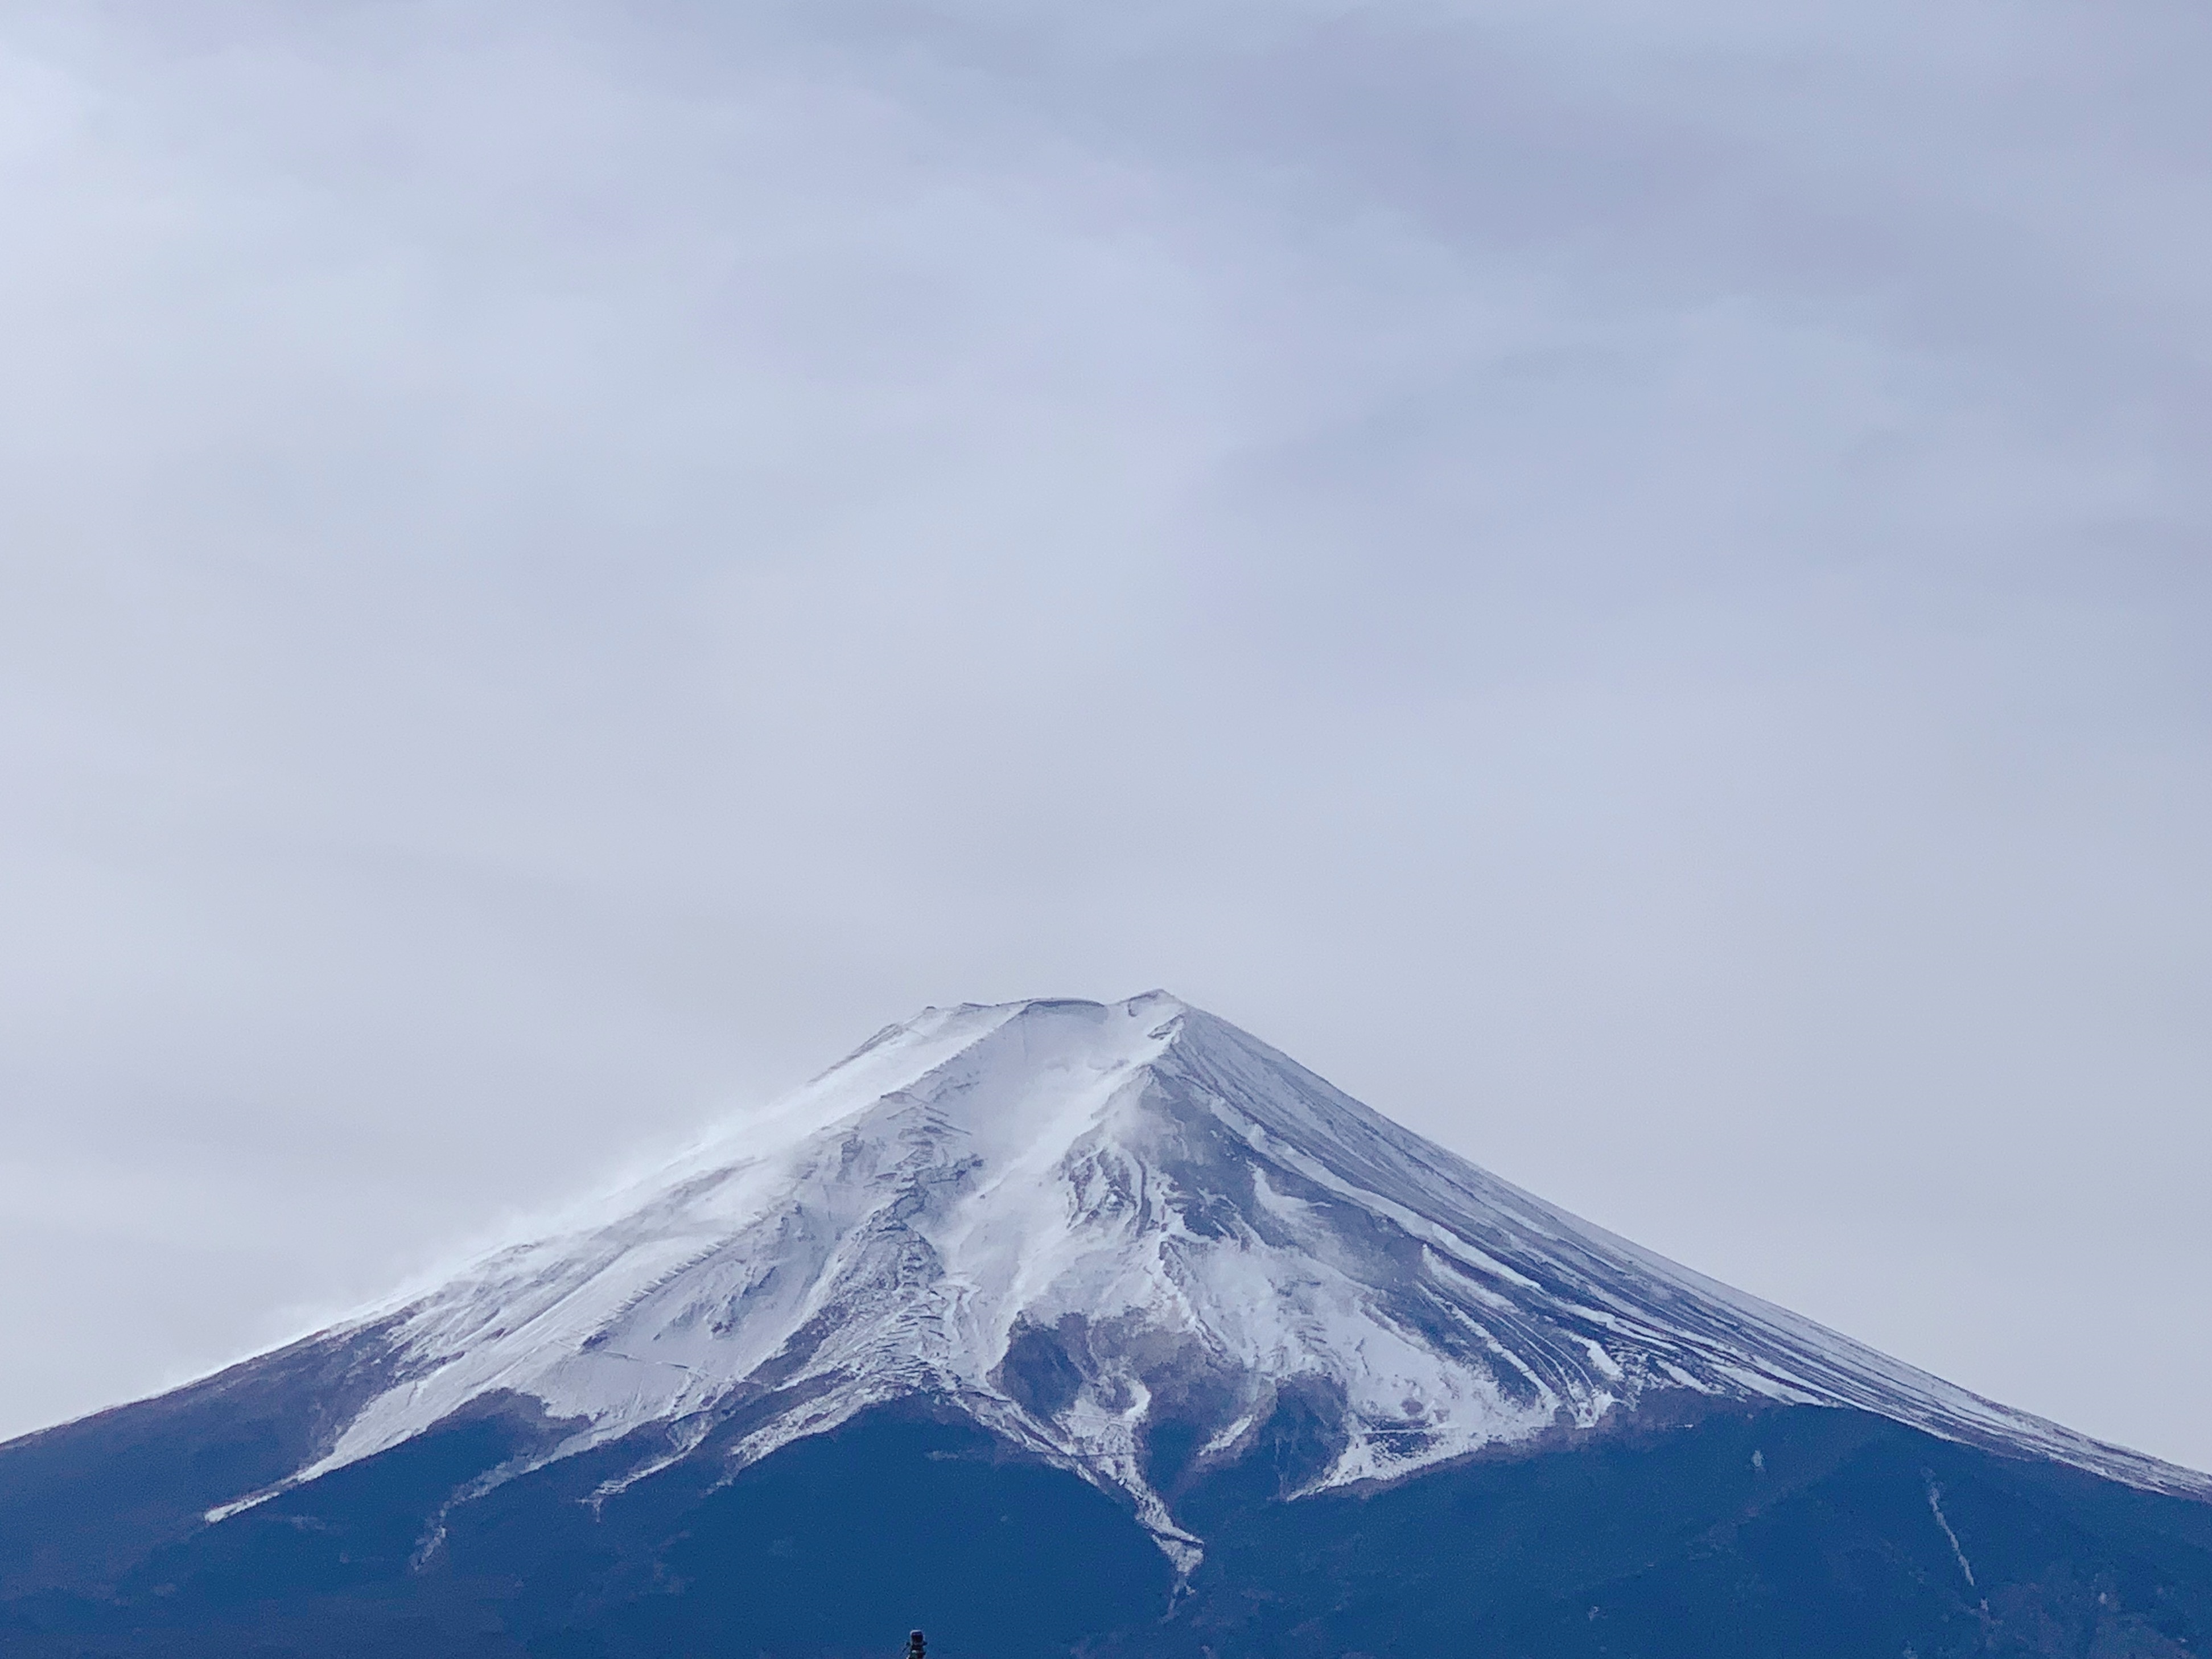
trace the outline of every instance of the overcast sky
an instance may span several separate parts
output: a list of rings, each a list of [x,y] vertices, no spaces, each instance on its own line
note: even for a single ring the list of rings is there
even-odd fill
[[[922,1004],[1169,988],[1249,1028],[1395,1117],[1603,1224],[2005,1401],[2203,1468],[2212,1458],[2212,14],[2184,1],[1272,0],[0,0],[0,1434],[147,1392],[305,1329],[779,1091]]]

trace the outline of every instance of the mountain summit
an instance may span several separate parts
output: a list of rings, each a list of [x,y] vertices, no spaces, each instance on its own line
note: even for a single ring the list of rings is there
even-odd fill
[[[1287,1395],[1312,1414],[1326,1444],[1299,1490],[1388,1478],[1565,1425],[1586,1429],[1658,1392],[1856,1407],[1950,1438],[2034,1452],[2144,1487],[2206,1494],[2212,1481],[1994,1404],[1653,1255],[1547,1204],[1380,1116],[1243,1031],[1159,991],[1111,1005],[1059,1000],[930,1010],[884,1031],[776,1108],[737,1124],[626,1200],[614,1219],[498,1254],[424,1298],[374,1320],[392,1377],[295,1482],[393,1448],[492,1393],[536,1401],[557,1429],[525,1467],[626,1439],[636,1458],[607,1491],[665,1467],[733,1417],[749,1426],[725,1458],[735,1468],[901,1395],[944,1396],[1006,1439],[1127,1494],[1171,1555],[1188,1565],[1195,1540],[1170,1516],[1160,1487],[1239,1455]]]
[[[1237,1028],[1158,991],[1113,1005],[1060,1000],[927,1010],[562,1232],[494,1254],[441,1286],[169,1395],[0,1447],[0,1612],[57,1653],[210,1654],[276,1621],[308,1652],[485,1652],[588,1656],[689,1650],[702,1632],[769,1653],[848,1651],[852,1609],[908,1577],[886,1624],[958,1625],[940,1602],[955,1579],[1002,1652],[1389,1652],[1446,1606],[1540,1652],[1662,1651],[1689,1613],[1661,1597],[1627,1649],[1594,1595],[1707,1573],[1787,1513],[1803,1539],[1744,1568],[1763,1613],[1705,1631],[1698,1653],[1835,1651],[1838,1613],[1775,1601],[1774,1574],[1885,1574],[1879,1650],[1938,1653],[1994,1630],[1990,1550],[2015,1549],[2037,1620],[2088,1607],[2097,1652],[2166,1654],[2212,1600],[2212,1480],[1995,1404],[1667,1261],[1548,1205],[1382,1117]],[[2123,1594],[2112,1528],[2159,1539],[2156,1572]]]

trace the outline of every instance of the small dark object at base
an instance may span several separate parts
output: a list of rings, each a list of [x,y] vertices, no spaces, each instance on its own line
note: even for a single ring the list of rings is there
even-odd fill
[[[926,1638],[923,1632],[917,1629],[910,1632],[907,1641],[906,1659],[926,1659]]]

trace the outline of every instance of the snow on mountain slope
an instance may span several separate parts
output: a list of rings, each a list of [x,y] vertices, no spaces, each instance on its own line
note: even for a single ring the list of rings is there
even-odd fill
[[[735,1467],[880,1401],[915,1393],[951,1397],[996,1432],[1131,1497],[1164,1547],[1187,1563],[1193,1552],[1148,1477],[1148,1431],[1172,1419],[1204,1460],[1233,1458],[1282,1400],[1296,1397],[1327,1422],[1331,1452],[1312,1487],[1393,1476],[1565,1423],[1587,1426],[1658,1391],[1856,1407],[1953,1438],[2052,1457],[2143,1487],[2212,1496],[2212,1481],[1985,1401],[1584,1224],[1391,1123],[1231,1025],[1158,992],[1113,1006],[1056,1000],[929,1011],[879,1036],[773,1109],[738,1123],[624,1200],[611,1218],[499,1254],[376,1322],[390,1329],[398,1382],[373,1399],[295,1483],[401,1443],[466,1405],[502,1391],[539,1401],[561,1427],[538,1462],[638,1434],[631,1481],[687,1455],[742,1414]]]

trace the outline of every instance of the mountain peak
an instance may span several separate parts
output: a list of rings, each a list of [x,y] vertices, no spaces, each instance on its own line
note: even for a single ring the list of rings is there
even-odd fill
[[[627,1193],[612,1217],[497,1254],[380,1320],[392,1376],[297,1481],[388,1449],[487,1398],[534,1401],[549,1426],[539,1463],[599,1447],[622,1454],[609,1492],[713,1444],[736,1468],[889,1400],[916,1395],[949,1402],[1002,1438],[1126,1497],[1164,1547],[1187,1566],[1196,1551],[1166,1502],[1177,1480],[1238,1456],[1285,1400],[1304,1400],[1318,1426],[1285,1495],[1400,1475],[1564,1425],[1589,1428],[1664,1394],[1855,1407],[1948,1437],[2056,1457],[2142,1486],[2204,1493],[2212,1483],[1989,1402],[1606,1234],[1389,1121],[1228,1023],[1158,990],[1112,1005],[1060,999],[929,1009],[884,1030],[780,1103],[728,1123],[688,1157]]]

